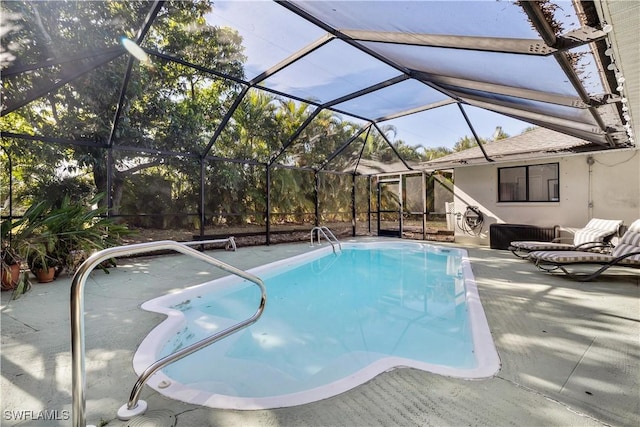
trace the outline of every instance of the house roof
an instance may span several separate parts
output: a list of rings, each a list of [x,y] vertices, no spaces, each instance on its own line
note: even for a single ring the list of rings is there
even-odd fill
[[[562,153],[571,153],[589,151],[597,148],[596,144],[544,128],[538,127],[516,136],[483,144],[482,147],[490,161],[500,162],[529,159],[555,155]],[[486,164],[489,162],[479,146],[464,150],[421,164],[419,168],[429,170],[446,169],[468,165]]]

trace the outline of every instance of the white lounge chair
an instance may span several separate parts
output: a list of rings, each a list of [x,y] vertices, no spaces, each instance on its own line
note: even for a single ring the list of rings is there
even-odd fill
[[[618,233],[623,221],[621,220],[609,220],[593,218],[586,224],[584,228],[577,230],[574,234],[572,243],[562,243],[558,238],[550,242],[530,241],[514,241],[510,243],[509,249],[517,256],[521,258],[528,258],[530,253],[534,251],[550,250],[559,251],[584,250],[593,250],[597,248],[606,251],[611,249],[610,239]]]

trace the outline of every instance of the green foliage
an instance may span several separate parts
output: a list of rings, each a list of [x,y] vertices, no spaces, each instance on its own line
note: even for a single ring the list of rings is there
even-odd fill
[[[27,261],[30,266],[43,268],[56,266],[59,264],[49,254],[54,248],[55,243],[51,236],[42,234],[45,230],[42,220],[48,207],[44,200],[30,206],[26,211],[22,217],[16,220],[9,219],[3,220],[0,226],[3,244],[2,262],[9,265],[13,262],[22,262]]]
[[[31,269],[55,267],[61,270],[66,268],[73,272],[77,266],[93,252],[120,244],[122,237],[131,233],[126,227],[116,223],[112,218],[104,217],[105,209],[94,209],[80,202],[74,202],[66,195],[58,204],[45,200],[32,204],[22,217],[12,222],[2,221],[2,234],[12,233],[11,248],[22,260],[27,262]],[[89,201],[90,205],[96,204],[105,194],[100,194]]]
[[[142,220],[134,225],[161,227],[185,224],[167,221],[168,214],[197,215],[201,207],[209,219],[230,214],[226,223],[263,222],[266,209],[266,164],[272,166],[271,201],[274,213],[314,213],[314,171],[275,170],[280,165],[317,169],[361,127],[329,111],[321,111],[287,148],[287,144],[316,107],[253,89],[249,90],[216,141],[211,140],[242,88],[235,82],[203,71],[209,68],[242,79],[245,59],[241,36],[233,29],[210,26],[204,17],[216,4],[208,0],[180,1],[166,1],[141,45],[150,51],[150,65],[134,62],[114,133],[112,128],[129,61],[127,53],[98,65],[94,69],[58,87],[54,84],[92,61],[101,60],[107,50],[119,47],[121,37],[135,38],[153,2],[93,2],[71,1],[30,2],[2,2],[1,7],[10,27],[3,41],[13,62],[5,65],[31,67],[30,72],[12,75],[3,80],[3,95],[10,106],[41,92],[46,94],[2,117],[0,130],[78,142],[74,144],[43,143],[3,137],[3,145],[11,154],[13,162],[14,194],[20,212],[43,199],[51,212],[65,208],[72,217],[83,217],[71,207],[88,205],[93,194],[106,191],[110,182],[111,194],[98,200],[97,217],[78,221],[98,223],[110,200],[110,215],[147,213],[157,215],[158,221]],[[383,165],[399,161],[397,155],[377,130],[356,140],[331,161],[326,170],[343,171],[355,164],[360,155]],[[349,181],[342,178],[325,180],[321,188],[323,211],[337,212],[350,205]],[[394,140],[394,149],[408,161],[423,161],[441,154],[442,149],[420,151],[401,140]],[[40,253],[49,254],[49,248],[59,237],[52,223],[33,232],[40,237]],[[153,55],[154,50],[202,67],[198,69]],[[204,188],[200,188],[200,161],[204,163]],[[382,131],[395,138],[395,129],[388,127]],[[8,185],[7,172],[2,171],[2,186]],[[231,163],[224,159],[240,159],[248,163]],[[184,154],[184,158],[172,157],[172,153]],[[199,206],[202,192],[206,203]],[[211,152],[204,151],[212,141]],[[64,227],[78,227],[70,222]],[[92,250],[84,241],[83,248]]]
[[[29,195],[29,199],[45,201],[49,205],[53,207],[59,207],[65,198],[86,204],[90,203],[94,195],[94,187],[83,176],[67,177],[46,176],[38,175],[36,183],[23,194]]]
[[[29,291],[31,289],[32,285],[28,278],[27,274],[25,272],[21,272],[18,281],[14,290],[13,291],[11,299],[14,300],[18,299],[22,295]]]
[[[146,2],[3,2],[2,7],[14,25],[3,41],[3,45],[11,46],[15,65],[30,65],[49,58],[62,59],[91,52],[86,61],[65,60],[59,65],[37,68],[36,72],[19,74],[5,80],[4,94],[9,104],[24,98],[30,91],[49,87],[57,79],[90,60],[103,50],[117,46],[122,35],[133,38],[153,3]],[[122,118],[118,123],[115,144],[172,151],[200,152],[217,125],[225,108],[224,99],[232,99],[237,90],[233,82],[217,79],[191,68],[155,59],[150,67],[135,66],[127,90]],[[3,117],[1,130],[96,142],[96,147],[73,146],[60,151],[60,146],[48,146],[51,152],[34,153],[40,163],[54,168],[63,158],[77,162],[78,167],[92,169],[95,187],[102,192],[107,188],[107,152],[97,146],[108,142],[128,58],[124,55],[72,80],[58,89]],[[155,21],[145,40],[146,47],[163,51],[195,63],[241,77],[243,57],[240,37],[229,29],[212,27],[206,24],[204,15],[211,10],[211,1],[198,0],[190,2],[176,1],[167,2]],[[112,181],[114,201],[120,197],[125,178],[141,169],[141,162],[131,163],[126,155],[114,155],[115,172]],[[50,170],[37,173],[43,177],[56,174]],[[149,162],[148,168],[158,163]],[[114,213],[119,210],[116,203]]]
[[[348,217],[351,212],[352,200],[352,176],[343,174],[322,173],[320,177],[319,191],[320,221],[338,221],[345,217]]]
[[[51,209],[43,220],[45,229],[43,234],[45,238],[49,237],[56,242],[50,255],[68,269],[73,271],[78,264],[92,253],[108,247],[119,245],[123,236],[130,234],[128,228],[117,223],[112,219],[104,216],[106,209],[93,209],[81,203],[73,203],[69,197],[64,197],[59,206]],[[90,201],[90,205],[96,205],[99,199],[103,198],[105,194],[100,194]]]
[[[459,139],[454,146],[453,151],[457,152],[465,150],[479,145],[475,138],[472,138],[468,136],[464,137]],[[497,126],[491,138],[479,138],[481,144],[485,145],[486,144],[502,140],[509,138],[508,134],[504,132],[501,126]]]
[[[467,136],[461,138],[454,144],[453,151],[456,152],[462,151],[478,146],[477,142],[474,138]],[[485,142],[481,137],[481,143]]]
[[[443,157],[452,153],[453,153],[453,150],[447,147],[437,147],[433,148],[423,149],[422,154],[424,160],[427,161],[433,160],[437,158]]]
[[[154,168],[143,173],[130,176],[126,185],[121,204],[121,213],[136,215],[128,220],[128,225],[138,227],[163,229],[165,220],[163,215],[171,212],[172,205],[171,188],[171,181]]]
[[[280,222],[298,222],[297,218],[301,218],[301,214],[313,213],[315,208],[315,203],[313,194],[313,190],[315,186],[315,180],[313,172],[309,171],[280,168],[275,168],[271,173],[271,209],[273,214],[279,214]]]

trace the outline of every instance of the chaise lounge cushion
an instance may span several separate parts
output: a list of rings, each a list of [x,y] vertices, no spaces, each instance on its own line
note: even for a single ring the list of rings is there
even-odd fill
[[[593,220],[582,229],[575,231],[573,242],[574,246],[579,246],[584,244],[597,242],[599,243],[604,242],[606,238],[611,237],[617,232],[623,221],[607,221],[610,224],[602,224],[602,228],[595,228],[591,223]],[[599,221],[605,221],[607,220],[596,220]]]
[[[618,232],[623,221],[619,220],[609,220],[593,218],[586,224],[584,228],[577,230],[574,235],[573,243],[542,242],[538,241],[517,241],[511,242],[511,246],[515,249],[525,251],[535,251],[552,250],[557,251],[574,250],[577,246],[580,249],[588,249],[592,247],[597,247]],[[595,243],[591,247],[589,243]]]
[[[544,250],[569,251],[575,249],[575,245],[568,243],[542,242],[536,241],[515,241],[510,244],[512,248],[514,248],[525,251],[540,251]]]
[[[593,263],[607,263],[615,259],[612,255],[586,251],[534,251],[529,254],[529,258],[534,261],[551,263],[556,264]],[[630,256],[630,259],[621,260],[620,264],[626,263],[633,264],[633,260]]]
[[[534,251],[529,254],[529,258],[539,263],[541,262],[555,264],[567,264],[588,263],[605,264],[613,261],[617,258],[629,253],[639,253],[622,259],[615,264],[622,265],[640,266],[640,220],[635,220],[625,233],[618,244],[610,255],[593,252],[583,251]]]
[[[617,246],[613,249],[612,256],[615,258],[629,253],[640,252],[640,220],[636,220],[625,233]],[[640,263],[640,254],[636,255],[633,255],[623,260],[632,263]]]

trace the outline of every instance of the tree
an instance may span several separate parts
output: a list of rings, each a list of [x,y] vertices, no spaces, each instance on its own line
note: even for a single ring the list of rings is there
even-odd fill
[[[496,141],[506,139],[510,137],[507,133],[504,132],[501,126],[497,126],[491,139],[492,141]]]
[[[393,141],[394,150],[376,130],[344,146],[362,127],[327,109],[315,114],[315,106],[270,95],[253,86],[239,103],[234,103],[244,91],[244,56],[241,36],[232,29],[209,26],[204,15],[215,5],[211,0],[165,1],[140,43],[150,56],[150,62],[133,61],[120,45],[122,36],[135,40],[155,2],[88,2],[84,1],[4,2],[0,4],[10,32],[3,34],[0,61],[8,72],[3,78],[3,104],[1,131],[34,136],[37,141],[3,136],[3,146],[15,161],[13,175],[20,178],[21,193],[34,188],[85,188],[89,178],[94,182],[94,193],[110,190],[111,215],[142,212],[155,214],[180,213],[195,215],[201,207],[207,216],[232,211],[240,222],[243,214],[266,211],[266,165],[304,167],[306,171],[272,173],[272,204],[292,212],[309,212],[313,207],[314,170],[323,166],[328,171],[343,171],[361,156],[383,163],[397,162],[397,154],[414,161],[424,158],[417,149],[400,140]],[[328,181],[327,188],[348,188],[342,178]],[[325,159],[343,147],[341,153],[325,166]],[[296,135],[311,113],[315,118]],[[229,121],[222,123],[233,106],[237,106]],[[328,198],[326,204],[339,203],[339,198]],[[394,128],[384,128],[382,132],[395,134]]]
[[[465,136],[461,138],[454,144],[453,151],[456,152],[463,151],[470,148],[474,147],[478,145],[476,140],[475,139],[465,135]],[[481,142],[483,142],[482,139]]]
[[[442,147],[444,146],[439,147],[425,148],[421,146],[418,148],[422,148],[422,161],[430,161],[438,158],[443,157],[453,152],[453,150],[447,147]]]
[[[2,6],[14,19],[17,29],[3,40],[3,46],[13,46],[14,66],[31,66],[40,62],[35,72],[18,74],[7,80],[3,91],[9,105],[22,98],[28,98],[34,87],[41,91],[55,88],[3,118],[3,130],[9,130],[5,124],[20,121],[15,116],[24,118],[31,128],[29,133],[75,141],[92,142],[93,146],[71,145],[65,155],[74,159],[78,167],[91,169],[97,189],[105,191],[107,183],[109,146],[113,145],[201,154],[223,113],[238,90],[234,81],[214,78],[193,68],[157,60],[149,67],[134,65],[116,132],[111,134],[119,95],[129,56],[122,56],[106,62],[94,70],[78,76],[58,88],[52,82],[63,79],[73,71],[116,46],[122,36],[134,37],[148,12],[149,2],[54,2],[3,2]],[[169,1],[156,18],[143,43],[148,48],[170,53],[196,64],[202,64],[237,77],[243,76],[241,39],[234,31],[209,26],[203,17],[211,8],[211,1],[198,0],[190,2]],[[167,163],[166,157],[133,155],[126,151],[117,151],[113,153],[112,198],[116,214],[123,187],[129,175]],[[60,161],[48,156],[44,162],[54,165]]]

